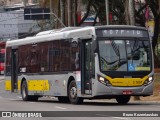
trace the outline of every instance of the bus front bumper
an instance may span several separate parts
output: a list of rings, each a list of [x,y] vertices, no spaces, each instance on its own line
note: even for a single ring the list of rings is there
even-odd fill
[[[110,87],[111,91],[111,94],[114,95],[124,95],[139,96],[146,96],[154,94],[153,93],[153,81],[152,83],[146,86],[131,87],[112,87],[114,86]]]
[[[109,92],[104,92],[100,91],[96,94],[99,95],[114,95],[112,96],[117,95],[124,95],[139,96],[149,96],[153,94],[153,81],[152,83],[146,86],[129,87],[120,87],[108,86],[104,86],[102,87],[101,85],[101,91],[103,88],[103,90],[105,89]]]

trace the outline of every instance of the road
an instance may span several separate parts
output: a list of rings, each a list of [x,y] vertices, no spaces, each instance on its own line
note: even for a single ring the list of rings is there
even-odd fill
[[[0,110],[1,112],[6,111],[17,111],[21,113],[25,111],[39,112],[46,111],[55,111],[51,113],[52,116],[57,115],[62,116],[60,117],[53,117],[33,118],[24,118],[22,119],[25,120],[36,120],[64,120],[75,120],[73,119],[80,120],[84,119],[87,120],[136,120],[159,120],[160,118],[158,117],[129,117],[119,116],[114,116],[114,112],[116,114],[115,115],[121,111],[126,111],[124,112],[120,112],[120,114],[125,113],[128,111],[134,112],[139,111],[149,111],[154,113],[154,111],[160,111],[160,104],[159,102],[155,103],[142,102],[130,102],[129,104],[125,105],[119,105],[115,102],[112,100],[87,100],[81,105],[72,105],[68,103],[61,103],[55,98],[48,97],[44,97],[40,99],[36,102],[25,102],[21,100],[21,96],[18,94],[4,91],[4,81],[0,79]],[[72,115],[75,117],[65,117],[66,111],[73,111],[68,113]],[[12,120],[21,120],[22,118],[12,118]],[[5,120],[11,119],[9,118],[0,118],[0,119]],[[88,114],[91,114],[96,117],[92,117]],[[82,115],[87,114],[89,115],[86,117]],[[90,112],[92,111],[96,111],[94,113]],[[76,111],[82,111],[80,112],[74,112]],[[102,111],[103,112],[98,112],[98,111]],[[56,111],[58,111],[60,112],[56,112]]]

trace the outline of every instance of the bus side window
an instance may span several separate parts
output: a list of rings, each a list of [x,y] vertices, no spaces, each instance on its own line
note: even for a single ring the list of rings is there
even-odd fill
[[[77,43],[77,46],[73,46],[70,48],[72,49],[71,52],[72,50],[71,55],[72,59],[71,57],[72,70],[80,70],[80,44]],[[72,61],[73,61],[73,62],[72,63]]]
[[[48,58],[49,51],[49,47],[50,43],[48,42],[42,42],[44,43],[39,43],[39,47],[40,57],[39,55],[40,59],[40,72],[49,72],[49,59],[48,61],[49,57]]]
[[[6,67],[5,74],[6,76],[11,75],[11,48],[6,48],[6,52],[7,50],[6,55]]]
[[[75,69],[78,70],[79,70],[80,66],[80,63],[79,65],[80,61],[80,57],[79,59],[80,55],[79,52],[76,52],[75,65]]]

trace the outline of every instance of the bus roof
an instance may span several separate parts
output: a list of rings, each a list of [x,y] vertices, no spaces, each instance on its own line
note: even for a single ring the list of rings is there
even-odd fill
[[[122,29],[120,28],[125,29],[135,29],[146,30],[145,28],[141,27],[125,25],[108,25],[104,26],[96,26],[80,27],[68,27],[60,29],[51,30],[38,33],[36,36],[23,38],[24,39],[20,39],[8,41],[7,40],[6,47],[13,46],[25,45],[26,44],[36,43],[50,41],[60,39],[78,39],[78,38],[82,39],[86,39],[94,37],[96,37],[95,29],[96,31],[96,29],[113,28]]]

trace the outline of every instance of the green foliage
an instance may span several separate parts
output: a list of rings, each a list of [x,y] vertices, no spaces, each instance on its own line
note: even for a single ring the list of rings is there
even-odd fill
[[[127,0],[111,0],[113,1],[109,1],[109,7],[110,15],[111,13],[113,17],[117,19],[115,20],[113,20],[111,24],[125,24],[125,14],[124,16],[125,8],[125,1]],[[97,13],[98,18],[99,17],[101,24],[106,24],[106,11],[105,4],[105,0],[82,0],[83,4],[87,5],[89,2],[93,2],[92,3],[90,6],[91,8],[92,6]]]

